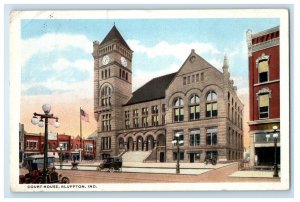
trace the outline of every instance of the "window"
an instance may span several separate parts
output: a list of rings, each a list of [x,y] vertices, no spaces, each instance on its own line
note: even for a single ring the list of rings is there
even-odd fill
[[[159,121],[158,115],[152,115],[152,126],[157,126],[158,125],[158,121]]]
[[[269,81],[269,56],[268,56],[263,53],[262,53],[261,57],[259,57],[256,61],[256,66],[258,69],[258,82],[260,83]]]
[[[196,74],[196,82],[199,82],[199,74]]]
[[[184,152],[179,152],[180,156],[179,154],[179,158],[180,160],[184,160]],[[176,161],[177,159],[177,152],[173,152],[173,160]]]
[[[191,130],[190,133],[190,146],[196,147],[194,146],[200,146],[200,130],[198,129],[196,130]]]
[[[102,131],[111,131],[111,114],[105,114],[103,115],[102,116]]]
[[[107,150],[111,149],[111,137],[102,137],[101,140],[101,149],[103,150]]]
[[[190,106],[189,105],[190,112],[190,120],[198,120],[200,117],[200,107],[199,105],[200,101],[199,96],[198,96],[194,94],[195,95],[192,95],[190,99],[190,104],[189,102]]]
[[[142,108],[142,115],[148,115],[148,108]]]
[[[90,144],[86,144],[85,147],[86,151],[92,152],[93,148],[92,144],[88,143]]]
[[[210,91],[207,96],[206,105],[206,117],[214,117],[218,115],[218,110],[217,99],[217,95],[214,91]]]
[[[158,106],[156,105],[154,106],[152,106],[151,109],[152,114],[152,118],[151,123],[152,121],[152,126],[157,126],[159,122],[158,110]]]
[[[202,72],[201,75],[201,81],[204,81],[204,72]]]
[[[63,150],[67,151],[68,149],[68,143],[66,142],[60,142],[59,145],[62,144],[62,146]]]
[[[143,127],[148,127],[148,117],[142,117],[142,123]]]
[[[130,128],[130,115],[129,111],[125,111],[125,128],[128,129]]]
[[[165,104],[162,104],[162,113],[166,113],[164,112],[166,111]]]
[[[218,129],[216,128],[208,128],[206,131],[206,144],[209,145],[217,145],[217,139]]]
[[[101,91],[101,106],[111,106],[111,95],[112,91],[110,87],[108,86],[104,86]]]
[[[183,77],[183,85],[186,85],[186,77]]]
[[[260,119],[264,119],[269,117],[269,94],[267,93],[263,94],[260,94],[259,97],[259,117]]]
[[[184,119],[184,109],[183,107],[184,103],[182,99],[182,98],[179,97],[174,100],[173,108],[174,106],[173,112],[174,110],[174,122],[182,122]]]
[[[162,125],[166,124],[166,115],[162,115]]]
[[[38,146],[38,142],[34,140],[27,140],[26,143],[26,149],[37,149]]]
[[[151,107],[152,111],[151,109],[152,113],[153,114],[158,114],[158,106],[156,105]]]
[[[134,109],[136,110],[133,110],[133,120],[134,128],[138,128],[139,127],[138,118],[138,109]]]
[[[144,127],[148,127],[148,108],[142,108],[142,126]]]

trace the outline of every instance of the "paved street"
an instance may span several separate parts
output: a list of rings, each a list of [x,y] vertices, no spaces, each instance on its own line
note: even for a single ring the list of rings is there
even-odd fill
[[[122,172],[118,173],[102,172],[92,171],[70,170],[56,170],[60,173],[70,178],[71,183],[134,183],[143,183],[174,182],[193,182],[197,183],[206,182],[279,182],[280,179],[267,178],[235,177],[230,177],[230,175],[238,170],[237,162],[226,166],[211,170],[202,174],[196,175],[186,175],[167,174],[145,173],[132,173]]]

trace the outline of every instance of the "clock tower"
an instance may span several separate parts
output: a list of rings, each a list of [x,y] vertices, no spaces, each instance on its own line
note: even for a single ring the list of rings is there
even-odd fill
[[[116,155],[116,142],[117,130],[120,130],[124,124],[124,119],[123,121],[124,113],[122,107],[128,101],[132,94],[132,51],[115,26],[115,24],[100,44],[100,41],[94,41],[93,44],[94,72],[94,113],[97,124],[98,137],[97,140],[97,158],[103,159],[103,158]]]

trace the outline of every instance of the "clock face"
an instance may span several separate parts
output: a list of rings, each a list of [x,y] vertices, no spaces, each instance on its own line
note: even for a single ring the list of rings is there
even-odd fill
[[[123,57],[121,57],[121,64],[125,67],[127,67],[127,60]]]
[[[107,65],[109,62],[109,56],[107,55],[103,57],[102,62],[103,65]]]

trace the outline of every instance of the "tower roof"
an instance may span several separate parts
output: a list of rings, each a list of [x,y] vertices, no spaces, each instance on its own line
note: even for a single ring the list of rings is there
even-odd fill
[[[113,40],[117,40],[123,45],[130,50],[131,50],[130,48],[118,30],[115,25],[114,25],[110,31],[106,36],[102,42],[101,41],[100,45],[106,44],[105,43]]]

